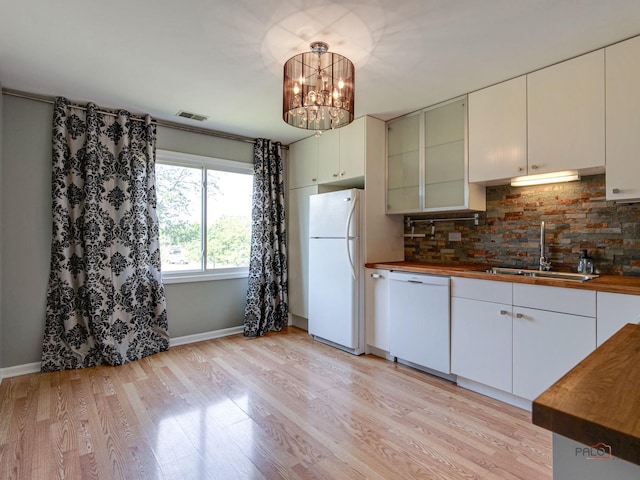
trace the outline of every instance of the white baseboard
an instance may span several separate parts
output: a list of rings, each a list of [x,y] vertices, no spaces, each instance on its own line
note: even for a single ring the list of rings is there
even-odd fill
[[[475,392],[495,399],[528,411],[532,411],[532,403],[531,401],[504,391],[458,376],[457,381],[458,386],[462,387]]]
[[[170,339],[170,347],[192,343],[213,339],[236,334],[243,332],[243,326],[233,327],[209,332],[173,338]],[[3,368],[0,369],[0,382],[3,379],[27,374],[38,373],[41,369],[41,361],[32,363]]]
[[[389,361],[393,361],[394,357],[389,354],[389,352],[370,345],[366,345],[366,351],[365,353],[373,355],[378,357],[383,358]]]
[[[233,335],[244,332],[244,328],[241,324],[241,326],[234,327],[208,332],[173,338],[170,339],[170,347],[198,342]]]
[[[40,372],[41,366],[41,362],[35,362],[27,364],[19,365],[0,369],[0,381],[5,378]]]
[[[289,318],[288,325],[293,326],[295,326],[302,329],[306,331],[308,331],[308,319],[289,313]]]

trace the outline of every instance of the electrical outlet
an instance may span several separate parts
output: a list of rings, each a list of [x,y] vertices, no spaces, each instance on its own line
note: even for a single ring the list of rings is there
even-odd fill
[[[461,232],[449,232],[448,237],[449,241],[461,241]]]

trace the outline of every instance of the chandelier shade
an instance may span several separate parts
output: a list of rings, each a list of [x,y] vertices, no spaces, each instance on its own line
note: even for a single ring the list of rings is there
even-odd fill
[[[321,42],[311,43],[311,51],[293,56],[284,65],[283,98],[283,120],[290,125],[300,128],[319,131],[337,128],[347,125],[354,120],[354,99],[355,71],[353,63],[344,56],[328,52],[328,44]]]

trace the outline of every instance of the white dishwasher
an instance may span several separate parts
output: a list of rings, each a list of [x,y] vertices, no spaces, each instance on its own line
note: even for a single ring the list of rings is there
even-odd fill
[[[390,300],[389,308],[390,314],[390,354],[399,359],[446,374],[450,374],[450,277],[392,271],[389,276]]]

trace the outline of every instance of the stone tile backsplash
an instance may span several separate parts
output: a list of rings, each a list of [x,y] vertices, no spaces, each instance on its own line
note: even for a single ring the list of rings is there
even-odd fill
[[[430,223],[417,223],[413,232],[427,234],[424,238],[405,238],[405,260],[438,263],[479,263],[494,266],[525,268],[537,268],[540,254],[540,223],[544,219],[546,228],[546,255],[552,263],[552,271],[576,271],[581,250],[586,249],[593,258],[597,274],[640,276],[640,204],[616,204],[605,200],[605,175],[592,175],[575,182],[525,187],[512,187],[508,185],[487,187],[487,211],[480,213],[479,225],[475,226],[473,221],[435,222],[434,236]],[[410,216],[412,218],[437,218],[470,217],[466,214]],[[449,241],[449,233],[461,233],[461,241]],[[405,233],[411,233],[411,229],[405,226]]]

